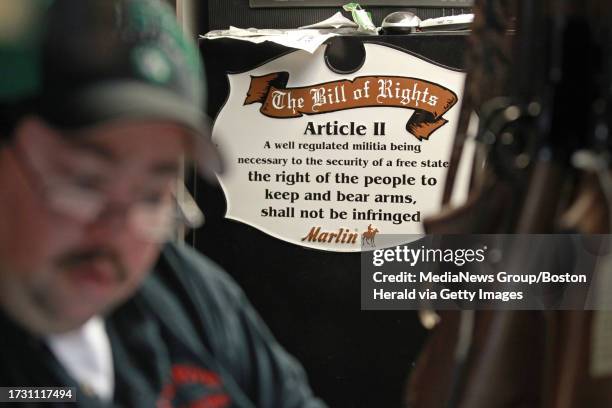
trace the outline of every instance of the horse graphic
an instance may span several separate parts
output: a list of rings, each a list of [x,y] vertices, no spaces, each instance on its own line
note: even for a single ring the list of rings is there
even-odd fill
[[[376,228],[373,228],[371,224],[370,224],[367,231],[363,232],[362,237],[362,245],[363,247],[366,243],[373,247],[375,247],[375,238],[376,234],[380,231]]]

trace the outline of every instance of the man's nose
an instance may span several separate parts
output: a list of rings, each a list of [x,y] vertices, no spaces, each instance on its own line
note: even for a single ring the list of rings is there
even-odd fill
[[[130,222],[130,206],[126,204],[108,204],[102,211],[94,221],[90,222],[87,228],[87,232],[90,238],[98,241],[111,242],[118,241],[132,234]]]

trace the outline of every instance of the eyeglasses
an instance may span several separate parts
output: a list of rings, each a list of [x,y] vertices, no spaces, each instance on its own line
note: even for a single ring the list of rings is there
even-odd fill
[[[179,236],[182,230],[200,227],[204,222],[204,216],[194,200],[182,183],[170,180],[139,193],[137,197],[128,203],[118,203],[109,196],[108,191],[109,178],[102,176],[105,170],[88,167],[87,171],[79,173],[54,170],[50,163],[40,163],[43,159],[35,160],[33,155],[21,144],[15,143],[12,148],[31,185],[38,190],[49,208],[57,213],[68,217],[84,224],[92,223],[118,213],[124,214],[128,226],[143,239],[155,242],[164,242]]]

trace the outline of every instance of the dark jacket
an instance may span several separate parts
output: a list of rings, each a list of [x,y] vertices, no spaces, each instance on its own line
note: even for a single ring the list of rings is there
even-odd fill
[[[301,366],[274,339],[237,285],[213,263],[189,248],[167,245],[155,269],[133,297],[107,317],[106,324],[112,347],[115,372],[114,406],[155,407],[252,408],[324,408],[324,404],[313,396]],[[2,314],[0,318],[0,386],[75,386],[79,406],[88,407],[109,406],[91,396],[70,377],[42,340],[31,335]]]

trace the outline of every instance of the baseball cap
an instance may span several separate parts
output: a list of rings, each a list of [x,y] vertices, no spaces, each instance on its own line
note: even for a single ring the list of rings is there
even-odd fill
[[[0,103],[5,116],[31,112],[39,115],[51,124],[61,129],[74,129],[92,126],[104,122],[126,119],[167,120],[181,125],[194,135],[195,159],[202,174],[214,180],[214,173],[222,172],[222,163],[218,152],[210,139],[210,122],[204,112],[206,92],[203,65],[196,44],[184,36],[170,7],[160,0],[5,0],[0,8],[0,27],[3,19],[12,21],[12,29],[0,30],[0,65],[3,72],[0,76]]]

